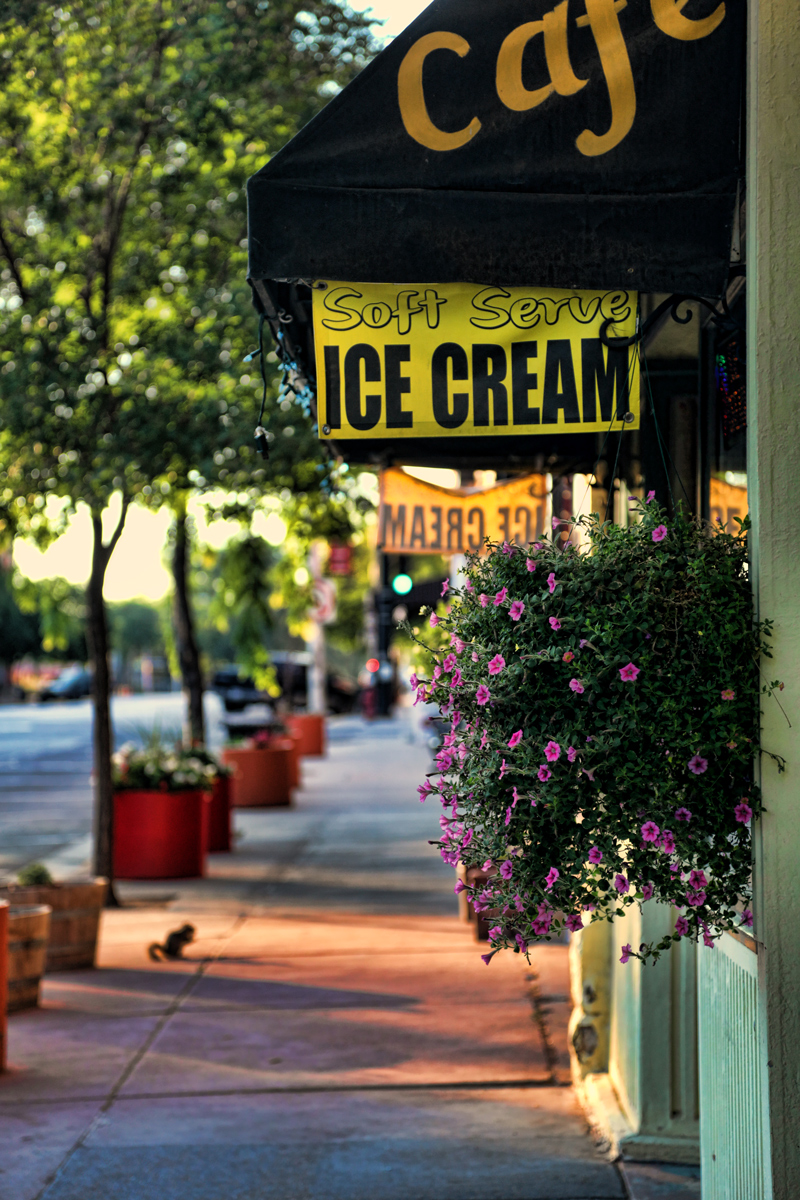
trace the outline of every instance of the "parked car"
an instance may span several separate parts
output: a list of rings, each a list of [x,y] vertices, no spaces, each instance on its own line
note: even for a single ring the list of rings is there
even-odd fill
[[[215,672],[212,681],[211,688],[219,694],[226,712],[243,712],[248,705],[259,703],[269,702],[270,698],[266,693],[257,689],[253,680],[245,676],[240,676],[238,668],[234,665],[222,668]]]
[[[65,670],[55,679],[38,691],[37,696],[38,701],[61,700],[73,700],[80,699],[90,696],[92,691],[92,678],[90,672],[82,667],[73,667]]]

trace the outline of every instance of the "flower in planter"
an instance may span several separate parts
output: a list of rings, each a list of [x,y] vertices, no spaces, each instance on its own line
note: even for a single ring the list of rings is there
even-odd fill
[[[465,865],[513,862],[513,882],[498,874],[492,906],[503,914],[492,946],[519,948],[519,941],[561,932],[569,914],[589,913],[591,920],[610,919],[647,898],[690,906],[688,938],[713,937],[738,926],[750,896],[751,828],[761,809],[752,763],[759,753],[759,680],[756,662],[767,645],[769,625],[755,621],[746,561],[746,539],[680,516],[669,520],[654,500],[639,504],[638,521],[623,529],[588,518],[582,547],[546,540],[520,554],[504,554],[500,545],[467,557],[466,582],[448,592],[451,605],[427,657],[428,670],[418,669],[419,686],[428,687],[458,638],[470,649],[461,662],[459,746],[444,787],[456,832],[442,836],[441,847],[448,856],[461,847],[465,828],[473,831]],[[554,650],[551,597],[558,589],[558,608],[574,622],[575,646]],[[496,608],[524,594],[524,620],[498,621]],[[654,960],[672,943],[671,935],[628,956]],[[541,569],[548,588],[531,592],[529,563]],[[434,693],[449,712],[452,693],[438,682]],[[505,745],[514,753],[498,771],[498,750]],[[550,869],[559,871],[557,886],[546,887]],[[571,676],[579,646],[581,675]],[[662,526],[668,535],[653,541],[653,533]]]
[[[561,623],[559,619],[555,617],[549,617],[549,625],[553,631],[557,631],[561,629]]]
[[[721,691],[720,695],[723,701],[733,701],[735,698],[735,693],[734,689],[730,688],[726,688]]]
[[[500,606],[504,602],[507,597],[507,588],[503,586],[496,594],[494,598],[494,606]]]
[[[667,536],[668,531],[665,525],[661,524],[654,529],[651,536],[654,543],[662,542]]]
[[[516,621],[520,619],[526,607],[522,601],[515,601],[510,604],[509,613],[510,618]]]

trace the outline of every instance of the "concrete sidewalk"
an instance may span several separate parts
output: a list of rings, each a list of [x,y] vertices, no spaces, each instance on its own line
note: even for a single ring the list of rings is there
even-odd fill
[[[367,725],[355,718],[335,722],[329,758],[304,763],[304,784],[293,810],[238,813],[236,853],[212,858],[208,880],[122,886],[125,908],[105,913],[98,970],[47,977],[41,1009],[10,1018],[10,1072],[0,1079],[0,1200],[273,1200],[623,1200],[623,1177],[593,1146],[568,1084],[566,946],[544,946],[533,953],[533,969],[508,952],[485,968],[469,928],[456,921],[452,874],[427,841],[438,834],[438,810],[417,804],[415,787],[428,765],[428,754],[407,712],[396,722]],[[199,936],[182,963],[153,964],[145,948],[185,921],[195,924]]]

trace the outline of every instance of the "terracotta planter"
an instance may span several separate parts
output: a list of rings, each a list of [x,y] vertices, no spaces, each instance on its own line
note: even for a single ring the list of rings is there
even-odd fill
[[[210,792],[192,790],[171,792],[122,789],[114,794],[114,877],[121,879],[170,879],[199,877],[204,874],[204,860],[209,831]]]
[[[274,744],[263,748],[247,748],[233,747],[223,750],[222,759],[225,764],[233,768],[231,783],[231,802],[234,807],[259,807],[288,806],[291,802],[291,764],[292,752],[287,746]]]
[[[290,786],[292,789],[300,787],[300,755],[298,747],[299,743],[299,738],[295,735],[290,735],[276,739],[272,744],[275,748],[284,748],[290,751],[289,769],[290,781]]]
[[[12,885],[0,889],[0,894],[15,906],[45,904],[50,906],[52,910],[45,972],[89,968],[94,967],[101,912],[105,902],[108,885],[106,878],[100,877],[90,880],[28,886]]]
[[[14,1012],[38,1006],[41,978],[44,972],[49,938],[51,909],[49,905],[28,905],[9,908],[8,929],[8,975],[7,1012]]]
[[[208,835],[207,848],[210,853],[231,852],[231,815],[230,776],[226,775],[216,776],[211,794],[211,801],[208,807]]]
[[[324,756],[326,752],[326,738],[325,719],[322,714],[293,714],[286,718],[285,723],[291,732],[298,737],[298,750],[300,755],[305,757]]]
[[[7,1021],[6,1017],[7,1005],[8,947],[9,906],[7,900],[0,900],[0,1072],[5,1070],[7,1062]]]

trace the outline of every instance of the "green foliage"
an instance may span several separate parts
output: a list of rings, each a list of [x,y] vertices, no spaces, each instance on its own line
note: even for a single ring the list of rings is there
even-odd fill
[[[239,537],[232,539],[220,553],[218,560],[218,576],[220,585],[209,608],[209,616],[222,628],[228,630],[235,649],[235,658],[243,673],[252,677],[259,688],[270,691],[276,687],[275,671],[271,668],[267,646],[268,636],[273,624],[273,615],[270,603],[272,589],[270,574],[276,554],[265,540],[244,530]]]
[[[45,533],[44,497],[53,492],[101,509],[114,489],[155,501],[172,488],[220,483],[233,488],[318,486],[321,458],[310,423],[297,404],[275,409],[268,423],[276,435],[270,464],[265,466],[253,451],[253,431],[262,382],[240,364],[254,340],[255,323],[246,282],[245,181],[358,71],[372,50],[367,21],[330,0],[313,0],[300,11],[292,0],[245,0],[224,5],[212,0],[136,0],[79,2],[66,9],[51,3],[32,4],[25,22],[7,5],[0,20],[0,255],[6,262],[0,276],[0,402],[2,413],[0,496],[4,519],[31,532]],[[14,496],[25,500],[22,509],[8,507]]]
[[[21,886],[51,886],[54,882],[53,878],[47,867],[41,863],[31,863],[24,867],[18,872],[17,881]]]
[[[19,598],[14,587],[10,570],[0,566],[0,660],[8,666],[27,654],[35,654],[40,650],[41,642],[38,617],[34,611],[23,611],[19,603]]]
[[[565,927],[622,914],[628,905],[652,897],[674,905],[675,932],[656,944],[624,949],[623,957],[655,958],[682,935],[707,942],[750,918],[738,910],[751,898],[751,818],[761,810],[753,763],[759,752],[759,655],[768,653],[769,622],[755,623],[747,571],[745,531],[732,536],[679,516],[668,523],[659,507],[640,504],[640,521],[627,530],[588,520],[589,552],[538,542],[529,550],[497,545],[485,557],[469,556],[468,583],[451,595],[451,606],[435,629],[449,638],[420,694],[436,700],[455,727],[437,761],[443,773],[438,790],[453,814],[443,819],[442,857],[487,869],[490,879],[473,890],[477,907],[497,913],[491,943],[525,951],[532,936],[551,937]]]
[[[113,649],[117,651],[125,661],[147,653],[164,654],[164,644],[158,607],[145,601],[132,600],[108,604],[108,609],[111,631],[110,638]]]
[[[35,582],[17,574],[13,581],[14,597],[22,613],[27,614],[38,624],[37,646],[30,651],[34,653],[40,649],[49,656],[60,659],[86,662],[87,652],[84,631],[86,608],[83,589],[60,577],[56,577]]]

